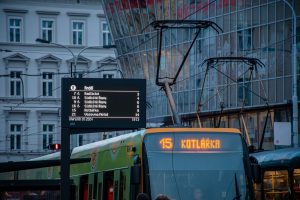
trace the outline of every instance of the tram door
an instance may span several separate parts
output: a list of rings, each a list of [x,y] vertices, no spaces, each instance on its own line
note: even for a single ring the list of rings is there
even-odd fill
[[[88,175],[85,175],[80,177],[79,190],[79,199],[82,200],[88,200]]]
[[[107,171],[109,172],[105,172],[104,174],[103,181],[104,179],[103,186],[103,196],[102,200],[114,200],[114,172],[112,171]]]
[[[117,170],[106,172],[102,175],[103,174],[98,174],[98,200],[123,200],[127,200],[126,195],[128,198],[129,194],[129,191],[126,185],[129,185],[129,179],[126,179],[126,171],[125,169],[123,170]],[[103,184],[101,181],[103,177]],[[102,199],[100,197],[102,193]]]

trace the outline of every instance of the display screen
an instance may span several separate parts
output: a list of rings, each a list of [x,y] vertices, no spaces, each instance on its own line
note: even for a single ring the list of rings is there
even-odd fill
[[[194,137],[196,138],[185,138],[180,140],[179,143],[179,148],[185,150],[183,149],[190,150],[197,150],[216,149],[221,149],[221,140],[219,139],[212,139],[208,137],[198,138]],[[162,149],[172,149],[174,141],[169,137],[164,138],[160,139],[159,143],[160,143]]]
[[[146,136],[145,141],[147,144],[149,150],[174,151],[221,151],[242,150],[242,144],[240,135],[235,133],[215,133],[217,132],[208,133],[198,132],[200,133],[192,132],[190,133],[166,133],[150,134]]]
[[[85,78],[64,78],[62,81],[62,127],[81,129],[81,128],[94,129],[121,129],[144,128],[146,125],[146,112],[145,108],[146,96],[146,81],[143,79],[107,79]]]

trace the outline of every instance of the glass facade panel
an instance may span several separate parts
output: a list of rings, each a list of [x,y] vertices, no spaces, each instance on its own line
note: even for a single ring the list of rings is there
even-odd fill
[[[268,22],[267,20],[268,23],[273,22],[275,21],[276,13],[275,12],[276,8],[275,3],[272,3],[268,5]]]
[[[220,103],[223,102],[226,110],[234,112],[242,108],[244,102],[248,109],[260,109],[265,110],[264,92],[265,88],[271,106],[286,105],[286,101],[291,99],[291,92],[292,82],[291,62],[292,54],[292,23],[290,11],[282,1],[276,1],[256,0],[252,1],[242,0],[218,0],[214,1],[202,0],[167,0],[125,1],[103,0],[111,29],[120,58],[121,68],[127,78],[147,78],[149,83],[147,87],[148,91],[156,91],[160,89],[155,84],[157,64],[157,32],[148,24],[155,20],[172,19],[179,19],[208,20],[216,22],[224,31],[218,34],[211,28],[203,29],[197,39],[180,73],[176,84],[171,86],[178,112],[195,116],[195,108],[199,102],[206,64],[201,65],[207,58],[224,56],[257,58],[263,63],[264,67],[256,66],[259,74],[253,73],[253,77],[249,76],[249,66],[235,62],[223,64],[218,63],[219,73],[215,70],[209,70],[208,77],[205,82],[202,99],[203,103],[201,111],[208,115],[213,111],[220,111]],[[172,29],[163,32],[163,44],[161,60],[161,77],[172,77],[176,72],[181,61],[193,38],[194,30]],[[148,118],[155,121],[163,121],[170,115],[167,102],[163,92],[152,92],[147,101],[151,102],[152,108],[148,110]],[[255,113],[251,113],[252,119],[248,121],[251,125],[251,142],[257,142],[258,138],[256,134],[259,124],[255,128]],[[294,0],[298,16],[299,15],[298,2]],[[267,139],[271,147],[272,139]],[[233,124],[228,123],[229,128]]]
[[[266,5],[264,5],[260,7],[260,24],[264,24],[268,23],[268,6]]]

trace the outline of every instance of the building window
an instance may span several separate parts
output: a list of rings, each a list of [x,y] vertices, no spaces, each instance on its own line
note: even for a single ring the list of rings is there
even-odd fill
[[[22,19],[20,18],[9,18],[9,41],[12,42],[21,42],[21,33]]]
[[[42,95],[45,97],[52,97],[53,95],[53,73],[45,72],[42,75]]]
[[[21,149],[21,138],[22,128],[22,124],[11,124],[10,127],[10,149],[13,150],[17,150]]]
[[[83,45],[84,28],[84,23],[80,21],[73,21],[72,24],[72,44],[75,45]]]
[[[78,135],[78,146],[82,146],[83,144],[83,135]]]
[[[21,96],[22,92],[21,94],[21,71],[11,71],[10,74],[10,96]]]
[[[111,35],[109,31],[108,25],[105,21],[105,23],[102,23],[102,36],[103,46],[106,45],[112,45],[112,39]]]
[[[42,39],[52,42],[53,42],[54,26],[54,21],[52,20],[46,19],[42,19],[41,24],[41,29]]]
[[[103,78],[105,78],[109,79],[114,78],[114,74],[103,74]]]
[[[54,129],[54,125],[52,124],[43,124],[43,131],[42,129],[43,133],[43,149],[48,149],[49,145],[53,144]]]

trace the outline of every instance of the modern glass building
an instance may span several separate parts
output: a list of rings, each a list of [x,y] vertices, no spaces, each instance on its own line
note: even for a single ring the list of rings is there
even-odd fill
[[[147,118],[149,123],[162,123],[166,125],[172,124],[171,112],[164,91],[155,84],[157,64],[157,48],[158,44],[157,31],[148,24],[156,20],[207,20],[215,22],[224,31],[218,34],[213,28],[202,29],[181,71],[176,84],[172,86],[175,102],[183,124],[199,127],[199,121],[196,114],[201,96],[201,103],[200,120],[202,127],[212,127],[216,126],[241,128],[243,132],[248,131],[252,144],[258,146],[263,131],[268,109],[270,113],[265,130],[264,149],[271,149],[281,141],[274,141],[274,122],[292,122],[292,116],[292,38],[294,37],[292,28],[293,22],[292,9],[282,0],[103,0],[103,5],[117,49],[118,56],[123,72],[129,78],[146,78],[148,82],[147,99],[148,103]],[[195,34],[195,29],[168,29],[163,32],[160,72],[161,77],[173,77],[177,69]],[[257,73],[251,74],[251,68],[243,62],[219,62],[211,67],[204,82],[206,65],[205,60],[214,57],[240,57],[257,58],[263,63],[263,67],[257,67]],[[290,2],[298,17],[297,32],[300,33],[300,0],[291,0]],[[297,36],[298,47],[297,56],[299,69],[300,35]],[[290,137],[291,132],[287,132],[285,136]],[[203,95],[201,95],[203,86]]]

